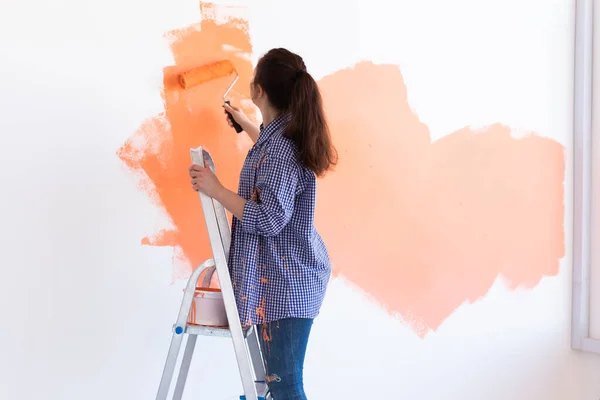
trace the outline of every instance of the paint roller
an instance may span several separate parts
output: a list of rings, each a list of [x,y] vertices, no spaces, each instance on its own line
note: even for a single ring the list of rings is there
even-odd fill
[[[221,60],[192,69],[179,75],[179,83],[183,89],[188,89],[218,78],[227,77],[235,73],[235,78],[229,87],[225,92],[223,96],[224,103],[230,105],[229,101],[225,100],[227,96],[239,78],[239,75],[230,60]],[[238,134],[244,129],[233,119],[232,113],[226,111],[228,117]]]

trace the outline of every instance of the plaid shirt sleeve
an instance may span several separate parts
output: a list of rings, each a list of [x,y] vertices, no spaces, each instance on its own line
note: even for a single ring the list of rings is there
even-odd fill
[[[247,233],[270,237],[278,235],[290,220],[294,210],[295,195],[298,185],[299,173],[292,157],[277,156],[265,154],[265,158],[257,168],[257,175],[253,199],[247,201],[244,207],[242,218],[242,228]]]

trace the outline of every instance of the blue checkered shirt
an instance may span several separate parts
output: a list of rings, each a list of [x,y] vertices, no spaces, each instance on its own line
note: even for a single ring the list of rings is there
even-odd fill
[[[247,326],[271,322],[285,318],[313,318],[318,315],[331,273],[331,266],[327,250],[320,236],[314,227],[314,218],[316,194],[316,179],[314,173],[300,164],[296,145],[283,135],[290,118],[289,114],[283,114],[265,127],[261,126],[261,132],[257,141],[247,155],[240,177],[238,194],[247,200],[241,221],[233,216],[229,267],[242,325]]]

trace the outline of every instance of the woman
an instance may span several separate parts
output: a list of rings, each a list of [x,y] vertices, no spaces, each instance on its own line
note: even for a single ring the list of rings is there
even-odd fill
[[[233,214],[232,233],[229,266],[241,321],[244,326],[258,325],[269,387],[274,400],[306,400],[303,385],[303,366],[307,343],[313,320],[319,313],[331,272],[330,260],[325,245],[313,225],[316,194],[316,179],[334,166],[337,161],[337,154],[332,144],[317,83],[308,72],[301,57],[284,49],[273,49],[263,56],[257,64],[251,88],[251,98],[261,113],[263,122],[259,130],[237,107],[224,106],[255,143],[248,154],[241,172],[237,194],[224,188],[209,169],[191,165],[190,170],[193,188],[215,199]]]

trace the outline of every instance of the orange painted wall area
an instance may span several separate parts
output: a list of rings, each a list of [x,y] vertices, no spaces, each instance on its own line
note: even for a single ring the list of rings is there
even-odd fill
[[[564,252],[563,211],[564,149],[559,143],[532,133],[522,138],[512,138],[510,128],[499,123],[478,131],[465,127],[432,143],[427,125],[411,110],[400,68],[393,65],[378,65],[365,61],[319,80],[334,140],[341,157],[337,169],[319,182],[317,225],[331,253],[335,272],[354,284],[393,314],[399,316],[421,336],[438,327],[461,303],[474,301],[485,294],[500,274],[512,287],[534,287],[544,275],[557,275]],[[248,97],[248,84],[253,70],[248,58],[252,51],[247,22],[236,18],[218,22],[214,14],[224,9],[203,2],[200,24],[168,33],[176,65],[164,69],[164,92],[165,112],[146,121],[118,151],[119,157],[133,170],[142,173],[142,188],[168,214],[174,227],[141,240],[144,244],[175,247],[173,279],[185,278],[193,267],[211,256],[197,193],[191,191],[187,171],[190,148],[203,144],[214,156],[221,181],[235,191],[240,170],[251,141],[226,126],[220,99],[229,82],[224,78],[184,92],[173,85],[176,73],[218,59],[231,59],[242,76],[236,88],[240,97]]]
[[[179,73],[215,60],[230,59],[241,76],[235,88],[241,97],[249,97],[249,84],[253,69],[248,57],[252,50],[247,30],[247,22],[235,18],[221,24],[209,17],[215,13],[212,4],[201,4],[201,11],[204,17],[199,24],[170,32],[166,36],[169,41],[176,65],[164,68],[164,88],[162,92],[165,109],[163,114],[148,119],[140,128],[118,151],[118,155],[130,168],[143,172],[142,187],[169,216],[174,227],[143,239],[142,243],[157,246],[171,246],[175,247],[173,279],[188,277],[192,266],[197,266],[211,256],[207,234],[197,193],[191,190],[187,169],[190,164],[190,148],[202,145],[209,150],[215,159],[216,168],[223,184],[232,189],[236,188],[242,163],[252,142],[244,135],[236,135],[225,122],[222,106],[222,96],[233,78],[223,78],[205,83],[195,88],[184,90],[178,86],[177,77]],[[224,48],[224,43],[231,47]]]

